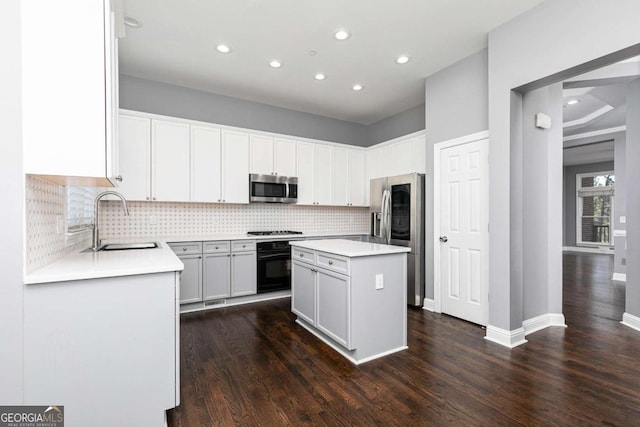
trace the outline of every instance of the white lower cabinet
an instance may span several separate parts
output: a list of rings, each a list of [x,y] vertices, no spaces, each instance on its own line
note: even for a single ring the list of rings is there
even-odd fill
[[[292,290],[292,312],[342,346],[350,350],[354,349],[351,337],[351,281],[348,274],[342,274],[332,270],[349,272],[349,259],[342,257],[293,249]],[[328,265],[328,269],[321,266]]]
[[[230,297],[253,295],[257,293],[257,267],[256,242],[252,240],[234,241],[177,242],[168,244],[183,262],[185,266],[182,279],[180,304],[222,299]]]

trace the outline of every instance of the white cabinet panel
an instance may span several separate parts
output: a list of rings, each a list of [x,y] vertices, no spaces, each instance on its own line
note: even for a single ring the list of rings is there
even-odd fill
[[[225,298],[230,296],[231,288],[230,254],[204,254],[203,259],[203,299],[206,300]]]
[[[350,277],[330,272],[322,268],[317,268],[317,310],[316,325],[318,329],[326,334],[344,347],[351,348],[350,341],[350,323],[351,319],[350,310],[351,305],[349,287]]]
[[[274,153],[274,162],[275,172],[277,175],[290,176],[297,176],[297,172],[296,145],[296,141],[293,140],[281,139],[276,138],[274,144],[275,148]]]
[[[223,144],[222,151],[222,174],[223,190],[222,192],[223,202],[230,203],[249,203],[249,134],[247,133],[228,130],[223,130],[222,137]]]
[[[295,287],[292,287],[292,312],[311,324],[315,324],[316,314],[316,274],[312,265],[295,260],[293,263],[295,267],[293,271],[292,283],[295,283]]]
[[[348,156],[349,154],[347,149],[332,147],[332,168],[333,172],[332,177],[332,205],[346,206],[348,203],[347,188],[348,190],[348,171],[349,163]]]
[[[190,201],[190,134],[188,124],[156,120],[152,120],[152,200],[163,201]]]
[[[250,173],[270,175],[275,173],[274,162],[274,139],[268,136],[251,134],[250,139]]]
[[[420,173],[426,174],[426,136],[422,135],[415,138],[414,142],[415,146],[415,157],[414,155],[415,163],[415,172]]]
[[[113,86],[117,84],[117,74],[113,75],[112,55],[117,55],[111,20],[111,5],[109,1],[68,0],[61,2],[45,0],[21,1],[22,87],[22,124],[24,148],[24,173],[42,175],[57,182],[64,183],[67,176],[75,184],[98,186],[107,186],[112,178],[111,161],[106,156],[112,153],[112,140],[114,128],[111,117],[114,91]]]
[[[349,173],[348,180],[348,203],[352,206],[367,206],[368,189],[365,166],[365,152],[362,150],[357,150],[351,149],[348,153],[348,158],[349,164],[348,169]]]
[[[392,176],[415,172],[414,163],[414,139],[410,139],[398,142],[391,145],[391,174]]]
[[[129,200],[149,200],[151,191],[150,184],[150,162],[151,158],[150,151],[151,125],[151,120],[144,118],[126,115],[120,115],[119,120],[119,146],[118,150],[120,173],[123,181],[119,183],[117,190]]]
[[[317,144],[315,147],[315,163],[314,167],[315,171],[315,203],[321,205],[330,205],[332,201],[332,174],[333,170],[331,162],[332,158],[331,152],[332,148],[328,146]]]
[[[231,296],[233,297],[247,295],[252,295],[257,293],[257,281],[256,252],[231,253],[231,276],[232,280],[231,285]]]
[[[213,128],[195,126],[191,126],[191,201],[196,202],[221,202],[221,133],[219,129]]]
[[[298,194],[298,204],[303,205],[308,205],[315,204],[315,169],[314,144],[298,142],[297,145]]]
[[[202,269],[201,267],[202,259],[201,255],[186,255],[184,256],[178,256],[184,265],[184,269],[181,273],[180,278],[180,304],[197,302],[202,300]]]

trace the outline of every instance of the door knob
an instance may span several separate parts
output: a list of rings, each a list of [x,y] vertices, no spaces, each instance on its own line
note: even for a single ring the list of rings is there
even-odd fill
[[[439,238],[440,242],[445,243],[449,240],[448,239],[447,236],[442,236]]]
[[[123,180],[123,179],[122,175],[119,175],[115,178],[118,182],[122,182]]]

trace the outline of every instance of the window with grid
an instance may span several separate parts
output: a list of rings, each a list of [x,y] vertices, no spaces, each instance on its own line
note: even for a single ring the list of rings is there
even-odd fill
[[[98,192],[98,188],[66,186],[66,232],[71,234],[81,232],[92,228],[94,213],[94,199]]]
[[[578,243],[605,245],[612,245],[613,203],[615,180],[613,172],[601,172],[589,174],[581,174],[577,176],[577,227],[577,231]]]

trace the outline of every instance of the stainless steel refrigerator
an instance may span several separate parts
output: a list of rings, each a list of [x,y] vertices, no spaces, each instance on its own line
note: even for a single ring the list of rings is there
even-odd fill
[[[404,175],[373,179],[370,183],[370,242],[410,247],[411,251],[407,257],[407,301],[409,305],[422,306],[425,294],[425,233],[424,226],[425,204],[425,175],[415,173]]]

